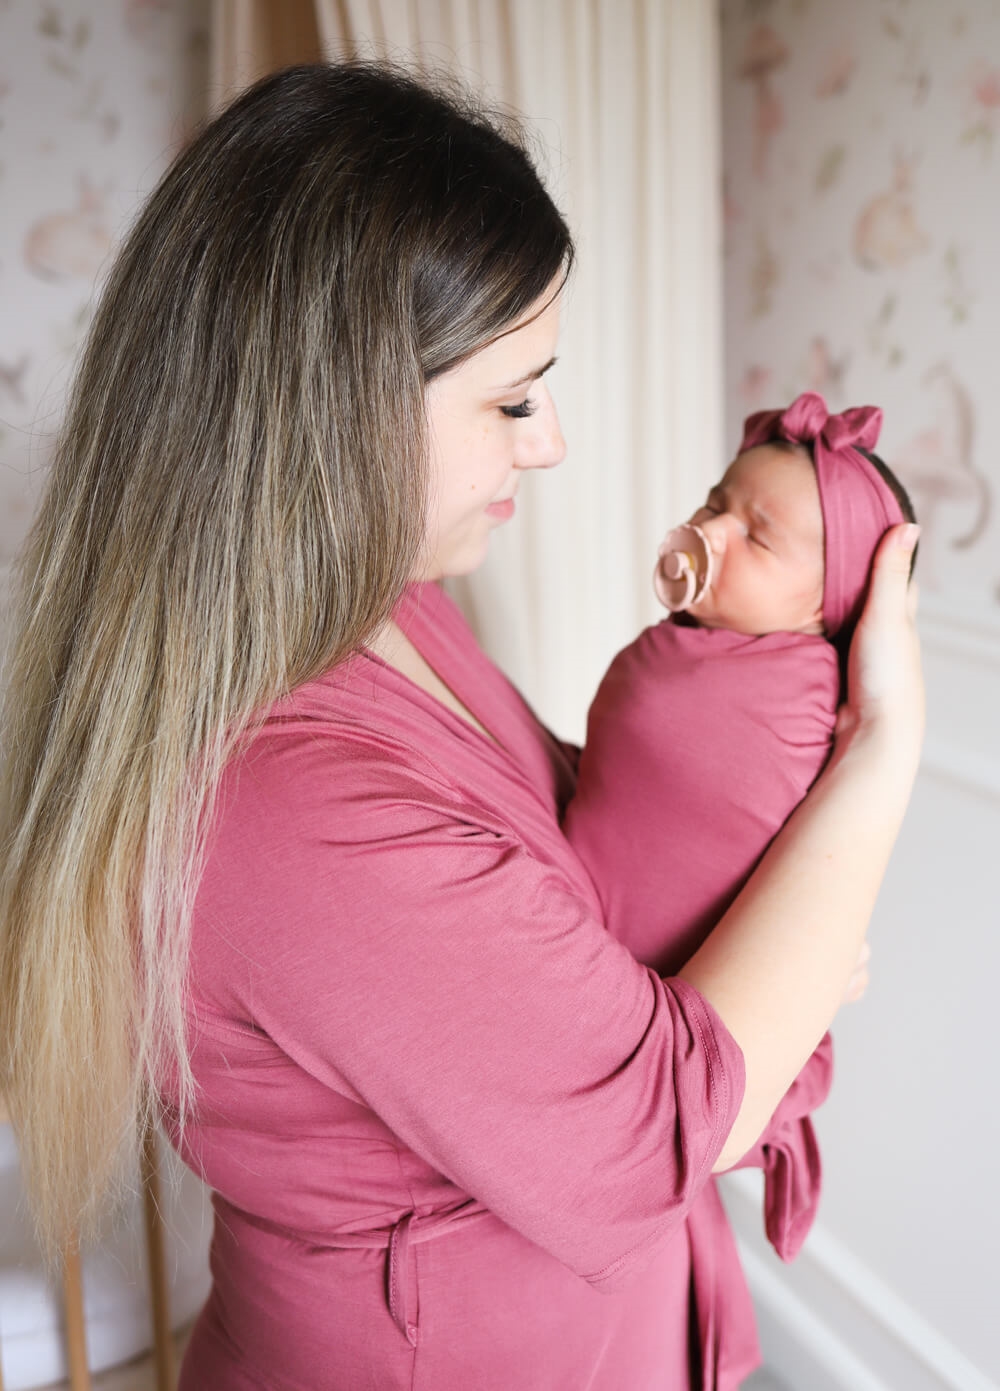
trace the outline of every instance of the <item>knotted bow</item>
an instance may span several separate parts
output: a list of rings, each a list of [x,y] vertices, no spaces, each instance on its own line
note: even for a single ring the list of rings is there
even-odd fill
[[[739,453],[779,439],[809,447],[815,467],[825,530],[824,627],[828,638],[848,638],[862,608],[875,549],[886,529],[905,520],[897,498],[877,470],[857,449],[872,450],[878,440],[883,417],[880,408],[862,405],[832,416],[821,394],[806,391],[785,410],[759,411],[746,419]]]

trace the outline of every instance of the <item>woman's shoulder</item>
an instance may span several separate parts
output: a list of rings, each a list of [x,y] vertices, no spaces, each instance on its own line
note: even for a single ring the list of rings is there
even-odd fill
[[[431,749],[421,746],[419,734],[384,680],[385,669],[362,658],[353,658],[301,687],[273,706],[240,756],[226,771],[227,804],[262,809],[299,820],[308,808],[330,811],[338,805],[359,808],[378,798],[432,797],[450,804],[458,796],[445,761],[434,758]]]

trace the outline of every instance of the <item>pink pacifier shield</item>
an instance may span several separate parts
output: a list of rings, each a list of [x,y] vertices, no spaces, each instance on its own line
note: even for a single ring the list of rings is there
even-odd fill
[[[712,551],[705,533],[695,524],[689,523],[670,530],[659,547],[657,564],[654,573],[654,586],[658,599],[670,612],[679,612],[688,608],[702,597],[709,586],[712,576]]]

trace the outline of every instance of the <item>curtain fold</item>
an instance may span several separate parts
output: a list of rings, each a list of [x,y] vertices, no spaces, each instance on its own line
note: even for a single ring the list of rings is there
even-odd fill
[[[303,0],[272,6],[256,0],[215,0],[217,90],[230,93],[268,68],[267,43],[274,42],[270,68],[307,56],[300,48],[314,40],[327,56],[387,57],[427,71],[453,70],[493,105],[517,110],[535,134],[535,153],[545,181],[576,234],[580,258],[568,291],[558,365],[549,376],[569,446],[560,468],[524,479],[516,521],[494,533],[489,560],[476,574],[450,584],[486,648],[563,737],[581,738],[589,700],[612,653],[659,615],[650,584],[656,546],[664,531],[690,511],[722,467],[720,148],[717,9],[698,0],[362,0]],[[261,18],[261,11],[288,11],[279,32]]]
[[[268,73],[297,63],[322,61],[325,50],[321,36],[319,7],[311,0],[213,0],[212,14],[209,106],[214,111],[220,109],[240,91]]]

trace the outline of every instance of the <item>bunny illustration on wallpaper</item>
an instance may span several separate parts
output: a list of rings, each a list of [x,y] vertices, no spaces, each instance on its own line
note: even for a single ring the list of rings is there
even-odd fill
[[[897,155],[891,187],[868,202],[859,215],[854,234],[854,253],[861,266],[871,271],[898,268],[929,247],[929,241],[919,225],[912,199],[912,162]]]
[[[78,200],[75,208],[52,212],[33,223],[26,234],[23,250],[25,264],[31,272],[43,279],[57,281],[76,278],[93,280],[108,256],[113,240],[105,192],[97,189],[83,176],[79,182]]]
[[[926,585],[932,589],[939,586],[943,547],[968,551],[982,539],[990,519],[991,501],[989,481],[975,468],[975,409],[972,399],[950,364],[943,362],[932,367],[923,377],[923,386],[933,413],[933,422],[904,442],[892,463],[912,495],[921,515],[923,572]]]

